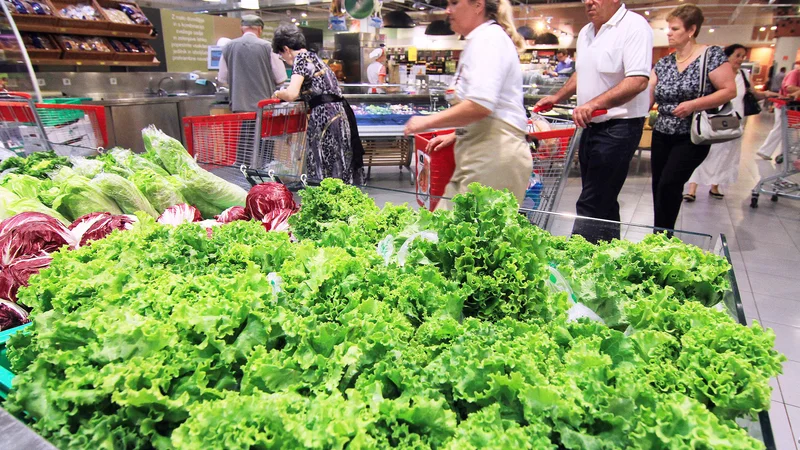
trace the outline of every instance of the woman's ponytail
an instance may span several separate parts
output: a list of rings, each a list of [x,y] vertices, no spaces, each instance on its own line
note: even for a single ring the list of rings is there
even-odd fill
[[[485,0],[485,7],[487,18],[494,20],[501,26],[512,40],[518,50],[523,50],[525,46],[525,39],[518,33],[514,24],[513,8],[509,0]]]

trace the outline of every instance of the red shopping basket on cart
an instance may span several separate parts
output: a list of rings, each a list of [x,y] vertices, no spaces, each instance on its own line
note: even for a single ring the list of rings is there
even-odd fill
[[[106,120],[104,107],[91,105],[49,104],[34,103],[29,94],[14,92],[0,93],[0,137],[4,147],[19,153],[28,153],[45,150],[54,150],[62,155],[85,154],[94,154],[98,147],[105,147],[108,141]]]
[[[183,119],[187,150],[201,164],[216,166],[244,166],[243,170],[251,171],[256,175],[269,172],[280,175],[299,177],[302,173],[305,153],[307,121],[307,109],[305,103],[284,103],[274,99],[266,99],[258,103],[258,112],[229,114],[212,116],[187,117]]]
[[[572,127],[529,133],[529,137],[538,142],[536,146],[532,146],[533,171],[539,178],[542,184],[541,199],[538,210],[550,211],[555,205],[577,144],[576,135],[577,128],[573,125]],[[419,205],[431,210],[436,208],[455,170],[454,147],[449,146],[432,153],[427,152],[427,144],[437,135],[454,133],[454,129],[429,133],[420,133],[415,136],[416,178],[416,197]],[[593,112],[593,117],[607,114],[606,109]],[[541,108],[533,112],[543,112]]]

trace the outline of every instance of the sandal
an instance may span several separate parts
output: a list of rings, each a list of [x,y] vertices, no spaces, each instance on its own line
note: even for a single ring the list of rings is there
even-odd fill
[[[718,199],[722,199],[724,198],[724,194],[717,192],[709,191],[709,195],[713,198]]]
[[[696,196],[691,194],[684,194],[683,196],[683,200],[687,202],[693,202],[696,200]]]

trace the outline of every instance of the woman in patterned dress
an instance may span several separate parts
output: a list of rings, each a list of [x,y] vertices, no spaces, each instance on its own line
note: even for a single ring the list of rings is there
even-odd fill
[[[737,93],[734,75],[726,56],[721,48],[698,45],[695,40],[698,35],[704,19],[702,12],[697,6],[687,4],[674,9],[667,18],[669,26],[667,35],[670,47],[677,48],[675,52],[659,60],[656,64],[650,78],[651,103],[657,103],[659,113],[654,129],[651,148],[652,188],[654,203],[654,226],[669,230],[674,229],[682,201],[683,186],[709,153],[710,145],[697,145],[692,143],[690,137],[690,125],[693,112],[718,107],[733,99]],[[700,68],[701,58],[708,49],[708,81],[705,92],[700,93]]]
[[[292,65],[293,69],[290,84],[286,89],[276,92],[276,98],[289,102],[300,99],[308,103],[311,110],[309,117],[307,131],[307,154],[306,163],[308,175],[313,179],[338,178],[349,184],[362,184],[364,180],[363,161],[363,150],[355,125],[355,118],[348,104],[344,99],[336,77],[327,65],[315,54],[307,51],[305,37],[295,25],[282,25],[276,30],[272,43],[273,49],[287,63]]]

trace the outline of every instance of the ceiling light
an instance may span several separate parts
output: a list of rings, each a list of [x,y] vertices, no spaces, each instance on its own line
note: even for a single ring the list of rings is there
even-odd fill
[[[650,11],[646,11],[643,13],[647,16],[648,16],[650,15]]]
[[[426,27],[425,34],[427,35],[442,36],[451,35],[455,35],[455,34],[450,27],[448,22],[444,20],[434,20]]]
[[[760,26],[759,31],[762,32],[766,31],[766,27],[761,27]]]
[[[291,22],[294,23],[296,22],[296,18],[291,18]]]
[[[537,32],[541,32],[545,30],[546,26],[544,22],[540,20],[535,23],[535,29]]]
[[[518,28],[517,31],[524,39],[529,40],[534,40],[536,36],[536,33],[528,26],[527,25],[523,25]]]
[[[251,9],[255,10],[259,9],[259,0],[241,0],[240,5],[241,9]]]
[[[771,44],[770,47],[775,47],[775,44]]]
[[[714,33],[715,31],[715,29],[714,28],[710,28],[709,31],[709,33]]]
[[[774,31],[777,30],[777,26],[774,26],[774,25],[770,27],[770,30]]]
[[[306,12],[302,12],[301,15],[301,17],[306,18],[308,16]]]
[[[414,20],[406,13],[402,11],[391,11],[383,16],[384,28],[413,28],[416,26]]]

